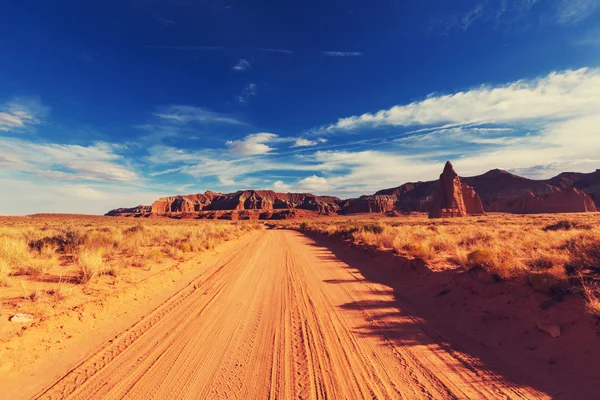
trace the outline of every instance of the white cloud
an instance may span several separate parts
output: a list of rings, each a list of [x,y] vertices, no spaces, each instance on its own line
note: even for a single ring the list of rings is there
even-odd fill
[[[314,146],[318,144],[319,142],[315,140],[311,140],[303,138],[296,138],[293,145],[290,147],[305,147]]]
[[[233,70],[238,71],[240,72],[245,71],[251,68],[251,64],[245,59],[240,59],[233,68]]]
[[[207,110],[203,108],[185,105],[171,105],[173,106],[164,107],[153,115],[166,122],[177,124],[199,123],[208,124],[214,123],[239,125],[244,123],[232,117]]]
[[[326,178],[313,175],[300,180],[295,186],[300,190],[322,192],[330,188],[330,186]]]
[[[0,131],[22,132],[33,125],[39,124],[41,122],[40,118],[44,117],[48,112],[48,108],[44,106],[35,98],[16,98],[0,107]]]
[[[326,178],[315,175],[312,175],[299,180],[293,184],[289,184],[284,182],[281,180],[274,181],[272,185],[272,189],[276,192],[282,192],[286,193],[293,192],[313,192],[319,194],[326,194],[331,187]]]
[[[449,95],[431,96],[425,100],[405,105],[398,105],[386,110],[382,110],[374,114],[370,113],[344,118],[326,128],[327,131],[356,129],[362,127],[370,127],[390,125],[395,126],[410,126],[449,123],[463,124],[484,123],[500,124],[533,121],[541,119],[562,119],[588,115],[596,113],[600,110],[600,69],[583,68],[579,70],[554,73],[542,78],[518,81],[507,85],[494,87],[484,86],[467,91]]]
[[[10,138],[0,138],[0,167],[13,171],[23,172],[52,180],[82,180],[112,182],[129,182],[138,179],[138,175],[122,163],[122,157],[114,152],[120,148],[118,146],[100,142],[90,146],[70,145],[47,143],[37,143],[25,140]]]
[[[288,193],[292,191],[292,189],[291,185],[287,184],[280,180],[273,182],[272,188],[275,192],[286,193]]]
[[[322,51],[321,53],[326,56],[335,57],[355,57],[362,56],[365,55],[361,52],[350,52],[330,51]]]
[[[237,155],[245,156],[266,154],[275,149],[268,146],[266,143],[273,141],[279,137],[275,134],[263,132],[246,136],[245,138],[241,140],[227,141],[226,144],[231,152]]]
[[[114,208],[131,207],[141,204],[150,204],[162,194],[149,190],[138,188],[129,184],[71,183],[57,185],[56,182],[37,179],[26,179],[22,176],[12,176],[5,170],[0,170],[0,185],[3,189],[0,193],[0,214],[13,215],[23,215],[37,213],[64,213],[103,214]]]

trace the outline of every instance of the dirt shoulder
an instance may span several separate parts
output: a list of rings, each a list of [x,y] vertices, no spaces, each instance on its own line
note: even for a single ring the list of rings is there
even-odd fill
[[[21,325],[21,331],[5,337],[0,344],[0,386],[4,388],[0,398],[25,398],[35,393],[43,383],[47,383],[48,375],[68,370],[87,354],[103,344],[159,306],[179,291],[183,290],[213,265],[220,262],[239,247],[248,245],[260,234],[260,230],[246,233],[242,238],[220,244],[214,249],[203,252],[183,262],[177,263],[139,281],[131,283],[116,293],[107,293],[103,296],[76,306],[73,308],[31,324]]]

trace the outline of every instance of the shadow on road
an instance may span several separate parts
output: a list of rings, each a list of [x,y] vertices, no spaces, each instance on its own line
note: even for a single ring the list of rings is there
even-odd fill
[[[327,280],[327,284],[345,285],[356,284],[356,279],[383,285],[389,289],[392,300],[379,302],[358,301],[340,305],[341,309],[360,310],[370,316],[363,326],[357,328],[357,333],[377,337],[382,341],[399,346],[428,346],[434,351],[446,352],[465,367],[476,371],[486,369],[511,386],[534,388],[555,398],[596,398],[600,390],[600,381],[596,377],[596,371],[600,370],[600,343],[591,319],[582,312],[581,299],[571,296],[547,311],[539,307],[547,298],[544,294],[534,292],[522,282],[486,283],[467,273],[453,269],[432,272],[422,260],[413,260],[390,253],[352,247],[338,238],[331,238],[315,233],[303,233],[317,249],[320,258],[324,261],[342,261],[356,278]],[[537,321],[546,318],[560,320],[563,334],[560,338],[552,338],[536,329]]]

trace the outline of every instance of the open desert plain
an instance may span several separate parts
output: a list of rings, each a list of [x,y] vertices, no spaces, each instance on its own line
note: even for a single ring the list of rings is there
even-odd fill
[[[600,0],[421,0],[417,1],[305,0],[112,0],[96,1],[0,0],[0,400],[59,399],[85,400],[600,400]]]
[[[599,214],[590,214],[492,215],[432,220],[423,214],[393,216],[364,214],[281,221],[231,221],[163,218],[159,219],[57,215],[1,218],[0,240],[1,289],[0,356],[2,398],[243,398],[381,398],[593,398],[598,391],[600,301],[596,297],[596,273],[590,265],[600,260]],[[11,322],[22,314],[32,320]]]

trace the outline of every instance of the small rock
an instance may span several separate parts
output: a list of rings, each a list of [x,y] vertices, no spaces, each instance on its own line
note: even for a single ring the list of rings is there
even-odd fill
[[[23,314],[19,313],[14,315],[10,318],[11,323],[12,322],[19,323],[23,323],[32,322],[33,320],[33,316],[28,314]]]
[[[555,338],[559,337],[561,334],[560,327],[559,325],[549,321],[538,321],[537,323],[537,327],[539,330],[548,334],[552,337]]]

